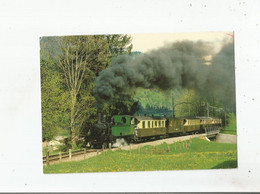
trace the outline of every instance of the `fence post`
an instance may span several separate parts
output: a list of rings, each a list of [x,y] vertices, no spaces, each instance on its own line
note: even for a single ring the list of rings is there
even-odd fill
[[[59,161],[61,162],[62,157],[61,156],[61,151],[59,151]]]
[[[109,150],[111,150],[111,143],[109,143]]]
[[[104,152],[104,144],[102,144],[102,152]]]
[[[47,150],[46,157],[46,165],[49,166],[49,150]]]
[[[86,157],[86,148],[82,149],[84,150],[84,160]]]
[[[72,160],[72,156],[71,149],[69,149],[69,160]]]
[[[97,156],[99,154],[98,150],[96,150]]]
[[[167,151],[169,154],[170,151],[169,144],[168,147]]]

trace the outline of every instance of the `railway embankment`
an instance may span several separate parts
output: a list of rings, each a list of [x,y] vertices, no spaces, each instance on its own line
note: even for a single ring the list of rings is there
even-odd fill
[[[220,133],[216,136],[216,140],[214,140],[218,143],[231,143],[235,144],[237,143],[237,139],[236,135],[224,134]]]
[[[178,137],[176,137],[164,139],[153,141],[146,142],[142,143],[135,144],[131,144],[127,146],[122,147],[121,149],[124,150],[129,150],[131,146],[131,149],[136,149],[140,147],[147,146],[147,145],[156,146],[164,143],[171,144],[176,142],[189,140],[193,138],[205,138],[206,136],[206,134],[196,134],[194,135],[190,135]],[[116,149],[118,149],[117,147]]]

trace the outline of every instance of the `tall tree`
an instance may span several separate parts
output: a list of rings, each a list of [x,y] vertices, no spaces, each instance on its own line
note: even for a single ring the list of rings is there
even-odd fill
[[[80,130],[82,129],[83,122],[86,127],[86,122],[95,112],[95,100],[92,94],[93,90],[93,81],[100,71],[107,67],[113,57],[131,50],[130,38],[126,35],[95,35],[93,36],[71,36],[63,37],[60,42],[60,48],[61,52],[59,65],[61,68],[65,82],[70,93],[70,119],[71,141],[74,146],[80,134]]]
[[[81,52],[79,55],[78,51],[73,51],[68,44],[67,46],[64,50],[64,58],[61,59],[59,64],[64,74],[65,80],[70,93],[70,118],[71,140],[74,145],[77,135],[78,137],[78,131],[75,126],[79,114],[79,110],[80,110],[77,106],[77,97],[79,93],[86,71],[86,61],[83,61],[83,58]]]

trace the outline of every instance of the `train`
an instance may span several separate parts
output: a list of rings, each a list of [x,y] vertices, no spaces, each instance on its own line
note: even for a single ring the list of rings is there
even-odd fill
[[[89,133],[89,142],[92,147],[100,147],[102,146],[107,147],[112,144],[116,142],[117,139],[124,139],[127,143],[134,142],[139,142],[159,139],[177,136],[200,133],[204,133],[216,135],[221,129],[222,121],[220,118],[206,117],[180,117],[150,116],[144,116],[122,115],[116,115],[112,116],[111,121],[107,123],[105,115],[102,120],[99,112],[98,121],[91,129]]]

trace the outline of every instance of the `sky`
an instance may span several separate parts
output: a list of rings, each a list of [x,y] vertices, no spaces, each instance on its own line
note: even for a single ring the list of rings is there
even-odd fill
[[[228,32],[222,31],[224,32],[196,32],[174,33],[169,33],[147,34],[131,34],[133,47],[132,51],[136,51],[145,52],[164,46],[165,43],[170,43],[172,42],[185,40],[196,41],[200,40],[209,42],[213,43],[215,52],[217,52],[220,50],[221,46],[224,42],[232,41],[233,37],[232,38],[233,32]]]

